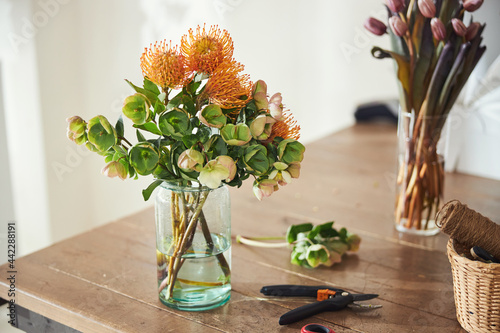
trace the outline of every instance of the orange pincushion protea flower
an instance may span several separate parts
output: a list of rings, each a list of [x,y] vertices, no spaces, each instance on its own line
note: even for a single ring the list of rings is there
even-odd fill
[[[300,125],[298,125],[292,114],[284,111],[283,115],[285,120],[277,122],[273,125],[270,137],[268,140],[271,141],[276,137],[280,137],[284,139],[293,139],[298,141],[300,137]]]
[[[243,65],[235,61],[223,62],[207,81],[204,92],[204,96],[208,99],[210,103],[216,104],[225,109],[240,108],[246,105],[249,100],[251,95],[252,83],[248,74],[240,74],[244,67]]]
[[[213,73],[219,65],[232,59],[233,51],[233,42],[229,34],[226,30],[221,30],[216,26],[211,26],[207,32],[204,25],[201,29],[199,25],[195,33],[190,28],[188,35],[184,35],[181,40],[181,44],[180,51],[186,59],[188,70],[209,74]]]
[[[165,39],[164,41],[158,42],[148,48],[145,48],[145,50],[141,57],[141,68],[144,76],[154,83],[164,88],[171,88],[173,89],[182,87],[186,81],[187,75],[184,62],[184,58],[177,50],[177,46],[172,47],[171,42],[168,45]]]

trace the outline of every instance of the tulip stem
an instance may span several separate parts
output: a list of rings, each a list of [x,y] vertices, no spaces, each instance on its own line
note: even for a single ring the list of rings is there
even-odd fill
[[[278,243],[274,242],[270,243],[264,241],[271,240],[283,240],[286,238],[282,237],[244,237],[240,235],[236,235],[236,242],[251,246],[267,248],[277,248],[286,247],[291,244],[287,242],[280,242]]]

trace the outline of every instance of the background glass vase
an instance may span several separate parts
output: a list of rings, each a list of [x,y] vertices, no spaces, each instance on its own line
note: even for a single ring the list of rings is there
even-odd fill
[[[396,194],[395,223],[398,231],[422,235],[435,235],[440,231],[435,222],[435,216],[443,203],[444,180],[445,176],[444,169],[444,151],[446,147],[446,116],[424,116],[416,117],[414,112],[406,112],[400,108],[398,120],[398,164]]]
[[[223,305],[229,300],[231,287],[230,279],[231,275],[231,224],[230,197],[228,188],[224,185],[214,190],[205,187],[185,186],[164,182],[157,191],[155,204],[156,224],[157,267],[159,295],[161,302],[170,307],[182,310],[195,311],[207,310]]]

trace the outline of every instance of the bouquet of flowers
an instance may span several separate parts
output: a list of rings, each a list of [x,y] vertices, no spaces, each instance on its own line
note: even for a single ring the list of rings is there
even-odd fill
[[[144,78],[142,87],[126,81],[136,92],[125,99],[122,112],[133,124],[137,143],[125,136],[124,125],[121,117],[113,127],[103,114],[86,121],[77,115],[68,119],[68,135],[69,139],[104,157],[106,164],[102,171],[105,175],[122,179],[152,176],[155,180],[143,192],[144,200],[148,199],[155,188],[164,182],[175,183],[183,187],[197,184],[208,191],[180,193],[172,201],[172,206],[174,237],[169,248],[168,276],[161,285],[160,290],[168,286],[167,295],[172,293],[176,275],[183,263],[182,256],[188,251],[196,225],[206,227],[202,209],[210,189],[216,189],[222,184],[239,187],[250,175],[254,179],[253,190],[258,199],[269,196],[280,187],[299,177],[305,147],[298,141],[300,129],[289,110],[285,109],[280,92],[268,97],[266,82],[260,80],[252,84],[249,75],[242,73],[244,66],[233,59],[233,42],[228,32],[212,25],[208,30],[203,25],[183,36],[179,48],[166,41],[158,42],[146,49],[139,60]],[[226,275],[229,268],[222,258],[220,263]],[[158,262],[165,260],[162,255]]]
[[[400,85],[400,94],[401,116],[412,116],[412,121],[400,127],[400,135],[404,135],[405,151],[398,175],[398,183],[401,188],[397,198],[396,211],[396,225],[410,229],[425,230],[428,226],[428,222],[439,209],[440,200],[442,196],[444,172],[442,164],[437,153],[437,143],[448,115],[468,78],[485,51],[486,47],[481,45],[484,26],[471,20],[467,26],[464,22],[464,12],[475,12],[482,4],[484,0],[386,0],[389,30],[386,24],[374,18],[369,18],[365,23],[366,29],[379,36],[389,33],[393,50],[385,50],[379,47],[373,47],[372,53],[375,58],[393,58],[397,66],[397,75]]]

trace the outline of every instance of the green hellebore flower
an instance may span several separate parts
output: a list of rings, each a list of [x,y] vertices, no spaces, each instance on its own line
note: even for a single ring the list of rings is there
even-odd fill
[[[135,94],[127,97],[124,101],[124,105],[122,109],[123,114],[132,121],[135,125],[141,125],[147,122],[147,121],[150,116],[150,108],[151,104],[146,96],[140,93]]]
[[[256,105],[257,109],[258,110],[267,109],[268,107],[267,90],[267,84],[262,80],[258,80],[258,81],[254,83],[252,90],[253,91],[253,95],[252,95]]]
[[[268,197],[273,193],[278,190],[278,186],[277,182],[271,179],[264,179],[259,181],[257,180],[254,181],[253,188],[254,195],[256,196],[259,201],[264,197]]]
[[[68,123],[68,138],[69,136],[69,131],[73,134],[72,138],[76,139],[80,137],[85,134],[86,128],[86,123],[81,117],[77,116],[74,116],[66,119]]]
[[[262,92],[265,94],[267,94],[267,85],[263,80],[259,80],[255,82],[252,89],[254,96],[256,93],[260,93]]]
[[[193,170],[199,172],[201,169],[204,161],[204,157],[202,153],[194,149],[191,148],[184,151],[178,158],[177,165],[186,172],[193,171]]]
[[[217,188],[221,185],[221,181],[229,177],[229,170],[223,165],[217,162],[217,160],[211,160],[204,166],[200,172],[198,179],[201,184],[215,190]]]
[[[102,173],[106,176],[111,178],[118,177],[122,180],[125,180],[127,177],[127,171],[124,165],[118,161],[111,161],[107,165],[106,164],[102,170]]]
[[[250,125],[250,130],[253,137],[258,140],[264,140],[268,139],[271,133],[273,124],[277,121],[269,115],[260,115],[254,119]]]
[[[335,263],[341,263],[341,254],[334,251],[330,251],[323,245],[319,244],[315,244],[308,247],[306,254],[306,259],[308,264],[313,268],[314,268],[322,264],[326,266],[331,266]]]
[[[249,127],[245,123],[241,123],[236,125],[230,124],[225,125],[221,130],[221,135],[224,141],[229,145],[241,146],[249,142],[252,138],[251,132]]]
[[[257,175],[261,175],[267,172],[270,166],[269,161],[267,157],[267,149],[263,145],[257,144],[256,145],[252,145],[246,148],[244,153],[243,160],[245,164],[249,171]]]
[[[358,251],[360,246],[361,240],[361,239],[358,235],[354,234],[352,234],[347,237],[348,248],[349,246],[348,250],[354,252]]]
[[[197,116],[201,122],[207,126],[216,128],[220,128],[226,124],[227,119],[225,115],[224,115],[220,106],[214,104],[210,104],[205,107],[197,113]]]
[[[234,179],[237,169],[236,163],[234,161],[230,156],[222,155],[216,158],[217,163],[227,168],[229,172],[229,176],[224,180],[227,182],[229,182]]]
[[[184,135],[189,134],[190,123],[189,118],[184,112],[177,110],[171,110],[173,111],[166,112],[161,115],[159,119],[159,128],[163,134],[167,136],[171,136],[178,140],[182,139]]]
[[[290,164],[294,162],[301,162],[303,159],[303,155],[305,151],[305,147],[299,142],[295,140],[291,139],[287,139],[280,142],[277,148],[278,152],[278,156],[279,160],[287,164]]]
[[[159,160],[159,155],[154,145],[148,142],[140,142],[132,147],[129,152],[129,159],[130,163],[139,175],[146,175],[150,174],[154,171],[158,164]]]
[[[106,151],[114,145],[116,144],[117,138],[116,130],[114,128],[104,116],[99,115],[89,120],[88,125],[88,141],[95,146],[98,150],[102,152]]]
[[[278,182],[279,185],[284,186],[292,182],[292,178],[290,174],[286,171],[285,170],[279,171],[281,170],[274,169],[269,175],[269,179],[272,179]]]
[[[300,169],[301,167],[300,162],[293,162],[289,164],[287,169],[286,170],[291,176],[293,178],[299,178],[300,174]]]

